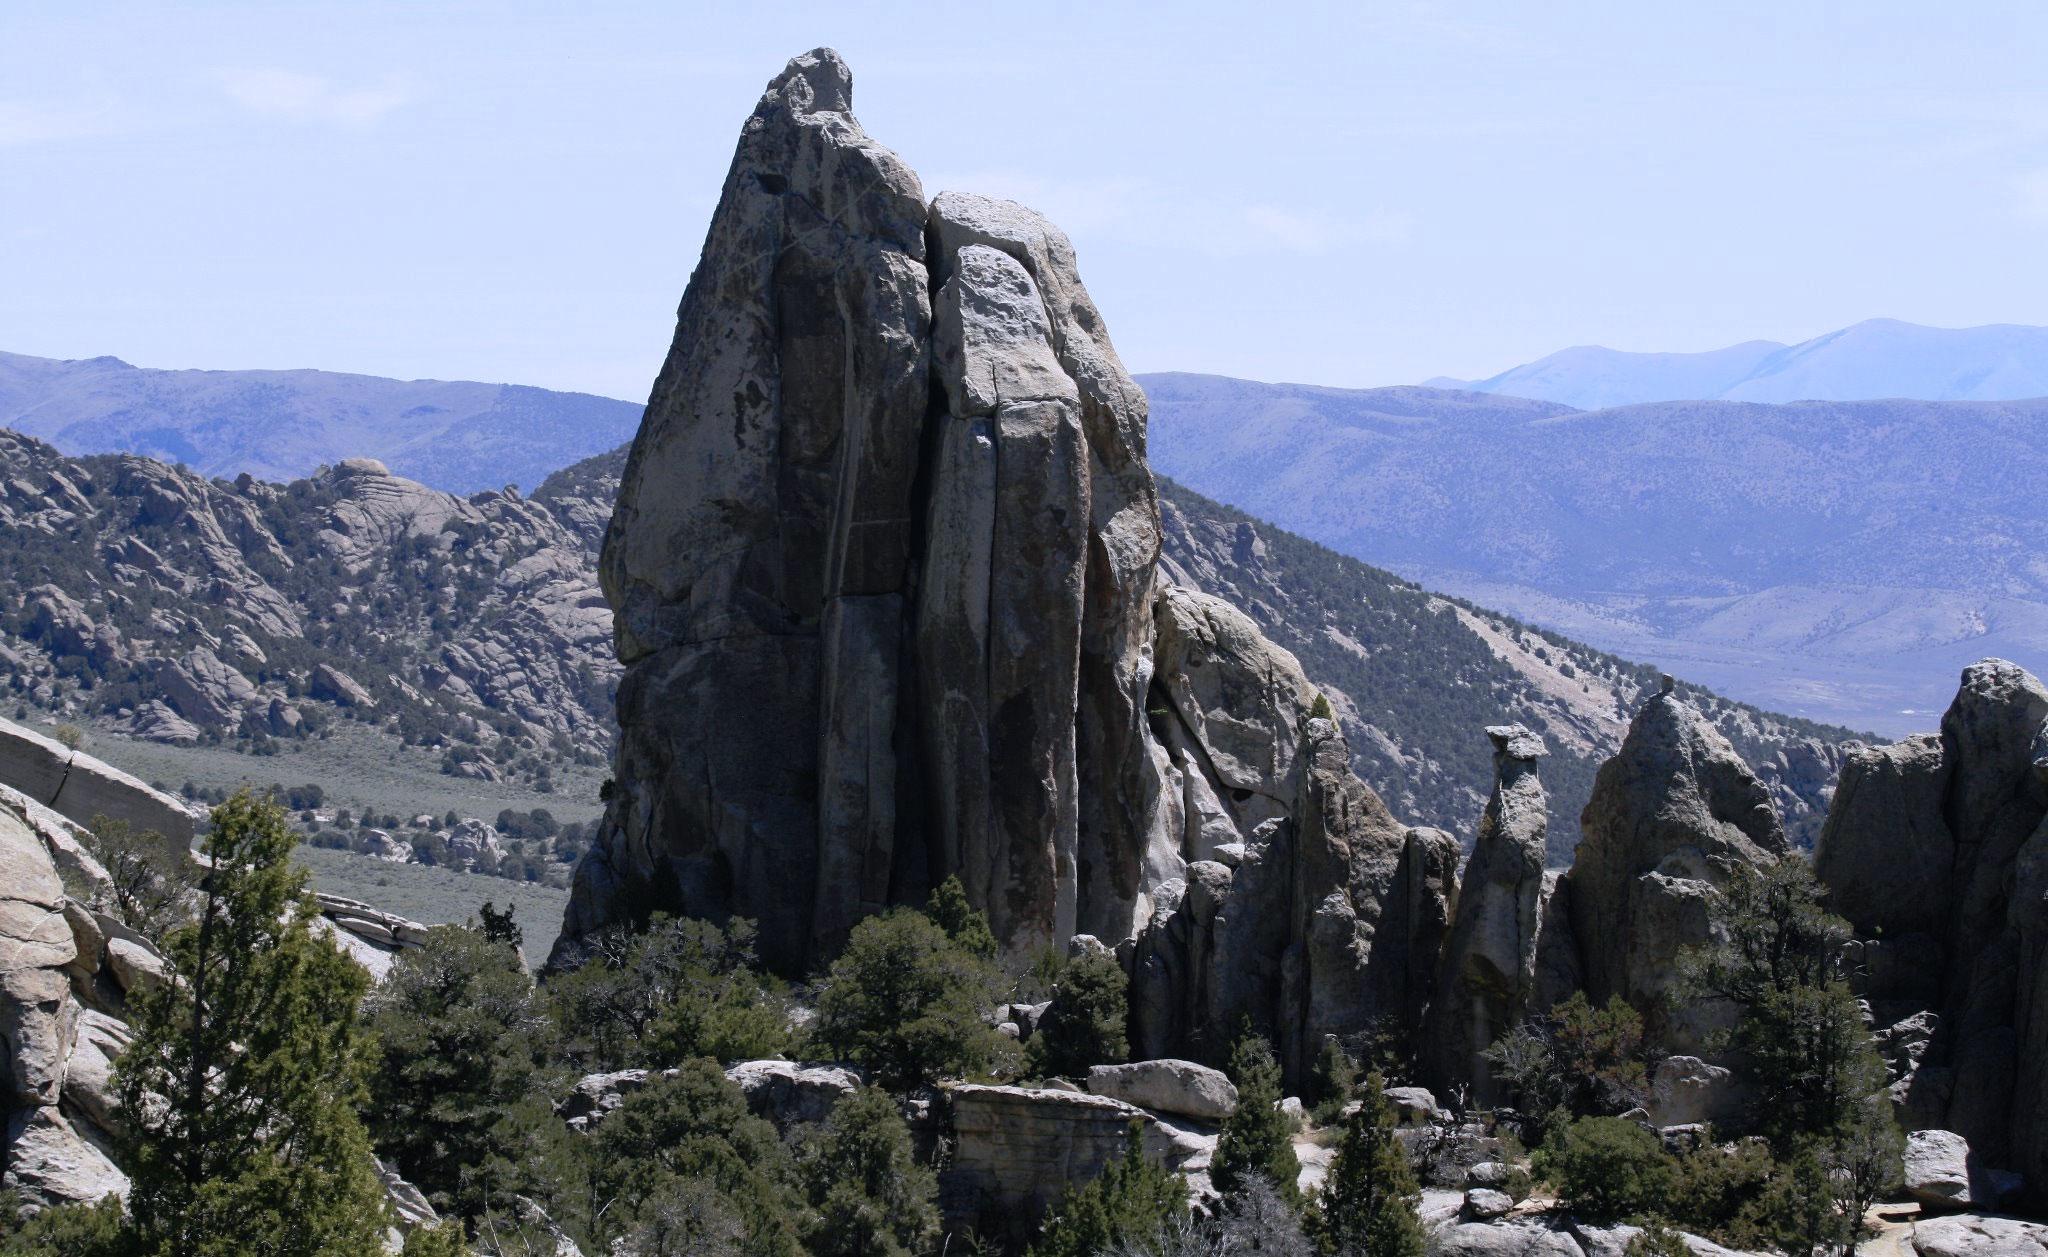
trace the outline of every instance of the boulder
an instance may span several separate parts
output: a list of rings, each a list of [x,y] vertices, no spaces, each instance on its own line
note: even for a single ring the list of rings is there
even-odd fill
[[[4,1173],[0,1173],[0,1186],[18,1198],[26,1212],[68,1203],[92,1203],[110,1194],[127,1195],[128,1179],[115,1165],[106,1151],[79,1132],[56,1107],[44,1106],[19,1109],[7,1117]]]
[[[1511,1170],[1507,1164],[1499,1161],[1484,1161],[1471,1166],[1467,1172],[1466,1180],[1468,1187],[1501,1188],[1509,1181]]]
[[[819,1122],[828,1117],[838,1101],[858,1090],[863,1081],[857,1072],[844,1066],[799,1063],[782,1060],[761,1060],[736,1063],[726,1069],[726,1076],[741,1089],[753,1114],[768,1120],[781,1132],[799,1124]]]
[[[1915,1220],[1912,1227],[1912,1247],[1922,1257],[2048,1257],[2048,1225],[2012,1218],[1959,1214]]]
[[[1649,1123],[1659,1128],[1729,1121],[1739,1115],[1744,1100],[1735,1074],[1729,1069],[1694,1056],[1676,1055],[1660,1059],[1653,1073],[1645,1116]]]
[[[105,962],[124,994],[153,989],[162,983],[167,975],[166,961],[156,950],[140,940],[115,936],[106,943]]]
[[[584,1076],[573,1086],[568,1094],[554,1106],[556,1112],[572,1130],[585,1133],[624,1101],[625,1097],[644,1086],[650,1071],[643,1069],[628,1069]]]
[[[1385,1087],[1384,1094],[1393,1111],[1397,1124],[1407,1126],[1429,1125],[1437,1122],[1449,1120],[1449,1114],[1439,1106],[1433,1094],[1425,1088],[1410,1086]]]
[[[128,1025],[114,1016],[88,1008],[79,1013],[76,1035],[68,1060],[62,1091],[63,1104],[83,1114],[98,1130],[111,1133],[120,1129],[118,1094],[112,1079],[113,1063],[134,1039]]]
[[[1910,1196],[1929,1207],[1951,1209],[1974,1207],[1996,1207],[2021,1188],[2020,1176],[1975,1164],[1967,1141],[1954,1132],[1939,1130],[1916,1130],[1908,1133],[1904,1154],[1904,1185]]]
[[[1490,1221],[1456,1221],[1429,1231],[1425,1250],[1432,1257],[1585,1257],[1584,1251],[1570,1233],[1560,1228],[1537,1221],[1497,1219]]]
[[[1478,1220],[1487,1220],[1504,1216],[1513,1210],[1515,1203],[1508,1195],[1500,1191],[1486,1188],[1472,1188],[1465,1193],[1463,1211],[1466,1216]]]
[[[940,1176],[941,1205],[951,1226],[975,1225],[983,1235],[1027,1235],[1048,1206],[1073,1185],[1093,1180],[1109,1160],[1123,1154],[1132,1126],[1142,1129],[1147,1155],[1174,1169],[1198,1147],[1170,1136],[1142,1109],[1105,1096],[1011,1086],[947,1084],[943,1088],[951,1114],[955,1143],[952,1161]]]
[[[1089,1092],[1117,1099],[1145,1109],[1219,1123],[1234,1113],[1238,1100],[1237,1089],[1222,1072],[1188,1061],[1168,1058],[1117,1065],[1102,1065],[1091,1068],[1086,1083]]]
[[[327,663],[320,663],[313,669],[308,690],[314,698],[332,702],[340,706],[367,710],[376,706],[375,700],[366,688],[346,673]]]
[[[11,721],[0,719],[0,780],[79,825],[89,825],[97,815],[128,823],[135,833],[160,833],[178,854],[188,851],[203,810],[156,789],[84,752],[74,750]]]

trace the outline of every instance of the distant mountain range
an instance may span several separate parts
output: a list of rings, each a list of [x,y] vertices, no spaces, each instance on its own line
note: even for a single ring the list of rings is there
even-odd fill
[[[629,441],[639,425],[641,405],[592,395],[492,383],[397,380],[313,370],[267,371],[162,370],[138,368],[113,357],[61,361],[0,352],[0,426],[48,441],[66,454],[133,453],[187,466],[208,476],[252,475],[260,479],[288,481],[351,457],[378,458],[399,474],[447,492],[468,493],[515,484],[531,489],[555,469]]]
[[[1191,375],[1140,376],[1152,402],[1149,452],[1156,468],[1204,494],[1408,577],[1777,710],[1891,734],[1933,726],[1963,664],[1993,653],[2039,668],[2048,662],[2048,498],[2048,402],[1676,402],[1579,412],[1558,403],[1418,387],[1342,390]]]
[[[1890,734],[1931,725],[1964,663],[1993,652],[2039,667],[2048,653],[2048,518],[2035,485],[2048,483],[2048,401],[1666,402],[1584,412],[1557,401],[1416,386],[1352,391],[1169,373],[1139,378],[1152,396],[1154,466],[1203,494],[1420,582],[1779,711]],[[132,451],[213,475],[289,482],[352,457],[377,457],[398,474],[451,493],[538,486],[553,469],[615,449],[635,432],[641,407],[624,401],[501,384],[398,380],[316,371],[173,371],[138,369],[110,357],[71,362],[0,353],[0,424],[46,439],[68,454]],[[1668,389],[1705,390],[1740,375],[1757,391],[1770,381],[1848,379],[1854,360],[1872,364],[1861,377],[1948,391],[2016,387],[2031,353],[2048,364],[2048,330],[2006,327],[1945,332],[1877,321],[1791,349],[1758,342],[1707,355],[1621,355],[1579,350],[1545,360],[1557,381],[1572,353],[1658,367]]]
[[[596,559],[627,455],[623,447],[561,469],[527,496],[482,491],[463,500],[395,476],[370,460],[350,460],[291,484],[213,481],[137,456],[66,457],[46,444],[0,430],[0,670],[20,721],[81,723],[115,763],[145,744],[246,753],[249,777],[322,783],[339,798],[373,789],[349,749],[367,742],[376,761],[424,774],[546,792],[601,771],[615,732],[611,613],[595,582]],[[1167,483],[1161,485],[1168,570],[1177,582],[1233,599],[1301,660],[1347,729],[1357,769],[1405,819],[1470,837],[1493,778],[1487,724],[1520,720],[1548,739],[1552,862],[1567,863],[1598,764],[1618,749],[1630,715],[1657,684],[1657,672],[1441,597]],[[1688,686],[1687,693],[1757,766],[1795,835],[1812,838],[1850,731],[1786,719]],[[357,802],[404,817],[431,810],[414,787]],[[569,797],[565,817],[590,800]]]
[[[1961,329],[1932,328],[1888,319],[1873,319],[1794,345],[1758,340],[1701,353],[1639,353],[1589,346],[1573,347],[1476,382],[1441,377],[1425,382],[1430,386],[1560,402],[1583,410],[1664,401],[1711,399],[1775,403],[1803,400],[1860,400],[1899,398],[1938,401],[2003,401],[2048,396],[2048,328],[1995,324]]]

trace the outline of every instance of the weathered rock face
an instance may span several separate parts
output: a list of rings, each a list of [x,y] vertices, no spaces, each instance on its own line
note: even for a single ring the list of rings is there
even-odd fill
[[[1458,885],[1455,916],[1440,963],[1427,1043],[1438,1056],[1434,1072],[1444,1086],[1469,1080],[1475,1101],[1491,1103],[1494,1089],[1481,1053],[1528,1012],[1536,986],[1537,950],[1544,894],[1544,869],[1547,833],[1547,798],[1537,775],[1537,761],[1547,753],[1541,738],[1521,725],[1488,727],[1495,750],[1496,783],[1479,826],[1475,846]]]
[[[768,963],[793,972],[830,953],[856,921],[957,874],[1013,956],[1088,933],[1132,956],[1141,934],[1171,918],[1197,876],[1224,889],[1207,858],[1275,825],[1254,894],[1275,933],[1230,942],[1273,986],[1217,969],[1218,1005],[1279,1024],[1278,986],[1323,1010],[1299,1023],[1353,1031],[1383,1013],[1414,1020],[1428,994],[1425,953],[1409,937],[1442,926],[1454,849],[1442,836],[1412,836],[1350,772],[1334,726],[1304,741],[1303,722],[1316,696],[1297,662],[1230,605],[1160,580],[1158,495],[1144,456],[1145,400],[1119,363],[1063,234],[1029,209],[951,192],[926,205],[916,175],[864,133],[850,112],[850,75],[834,53],[799,56],[771,84],[746,126],[621,487],[601,561],[622,662],[617,790],[595,849],[580,866],[559,955],[614,917],[627,891],[686,911],[755,917]],[[1146,1029],[1177,1045],[1200,1041],[1200,1017]],[[1212,986],[1204,961],[1183,956],[1170,985]]]
[[[1211,860],[1189,864],[1185,879],[1161,886],[1153,920],[1133,949],[1131,1001],[1134,1050],[1145,1056],[1185,1055],[1221,1061],[1239,1024],[1246,1019],[1274,1043],[1289,1081],[1300,1081],[1326,1035],[1354,1045],[1376,1032],[1410,1033],[1420,1025],[1451,913],[1459,848],[1449,834],[1401,825],[1348,769],[1348,751],[1333,722],[1313,717],[1304,722],[1296,763],[1301,780],[1288,816],[1262,823],[1244,843],[1225,845],[1235,867]]]
[[[1139,1128],[1147,1157],[1176,1170],[1189,1168],[1189,1161],[1212,1151],[1212,1141],[1186,1138],[1138,1107],[1106,1096],[1025,1087],[954,1084],[944,1088],[955,1142],[952,1160],[940,1177],[940,1204],[950,1226],[973,1226],[984,1239],[1027,1238],[1047,1207],[1074,1184],[1094,1180],[1108,1161],[1124,1152],[1132,1127]]]
[[[2014,663],[1989,659],[1967,668],[1939,735],[1861,751],[1846,764],[1817,854],[1817,872],[1830,889],[1831,907],[1850,920],[1862,942],[1862,993],[1870,1002],[1896,1075],[1893,1096],[1908,1127],[1946,1129],[1965,1139],[1980,1165],[2020,1171],[2034,1200],[2048,1199],[2048,908],[2048,687]]]
[[[1620,752],[1601,767],[1582,819],[1584,838],[1560,886],[1575,945],[1576,977],[1596,1005],[1618,994],[1644,1014],[1648,1028],[1672,1051],[1696,1050],[1719,1014],[1710,1007],[1671,1012],[1662,997],[1676,977],[1679,952],[1710,941],[1706,905],[1736,866],[1768,864],[1790,851],[1767,789],[1722,735],[1690,705],[1667,692],[1649,700],[1635,717]]]
[[[197,809],[88,754],[62,744],[21,725],[0,718],[0,781],[81,826],[100,816],[127,823],[138,833],[153,831],[161,834],[180,852],[193,841]]]

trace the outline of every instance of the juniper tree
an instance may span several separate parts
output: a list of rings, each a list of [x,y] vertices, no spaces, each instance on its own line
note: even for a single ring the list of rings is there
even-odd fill
[[[1237,1107],[1225,1121],[1212,1159],[1211,1180],[1218,1192],[1229,1197],[1255,1177],[1271,1185],[1288,1203],[1299,1205],[1299,1161],[1293,1149],[1291,1123],[1278,1107],[1281,1100],[1281,1069],[1264,1037],[1247,1029],[1234,1047],[1228,1072],[1239,1093]]]
[[[1425,1239],[1416,1209],[1421,1193],[1406,1151],[1396,1136],[1393,1112],[1384,1094],[1384,1079],[1375,1071],[1361,1085],[1359,1106],[1351,1114],[1314,1214],[1312,1228],[1322,1251],[1335,1257],[1422,1257]]]
[[[536,1037],[543,1022],[535,1006],[534,987],[512,947],[464,926],[436,926],[421,946],[399,952],[388,975],[366,1002],[366,1021],[375,1038],[378,1066],[371,1075],[367,1121],[379,1149],[443,1212],[475,1218],[487,1205],[479,1184],[470,1182],[497,1152],[497,1128],[505,1122],[508,1108],[528,1093],[534,1077]]]
[[[1026,1060],[1029,1071],[1040,1076],[1079,1074],[1094,1065],[1120,1063],[1129,1057],[1125,1026],[1128,1018],[1127,976],[1112,954],[1091,951],[1071,959],[1060,972],[1051,998],[1027,1045]]]
[[[295,838],[281,807],[244,789],[214,809],[204,849],[211,863],[196,897],[197,918],[170,930],[163,941],[170,979],[129,993],[134,1040],[115,1068],[118,1094],[134,1126],[127,1140],[132,1228],[143,1251],[202,1257],[256,1252],[286,1257],[373,1252],[380,1243],[387,1211],[358,1112],[368,1054],[357,1013],[368,975],[311,926],[317,915],[304,872],[289,861]]]
[[[807,1250],[813,1257],[906,1257],[924,1252],[939,1233],[936,1180],[930,1170],[915,1160],[908,1128],[892,1097],[880,1088],[867,1087],[840,1100],[801,1155],[800,1177],[804,1180],[812,1211],[806,1228]]]
[[[1110,1160],[1099,1177],[1081,1186],[1069,1189],[1048,1215],[1037,1242],[1029,1250],[1030,1257],[1099,1257],[1120,1243],[1155,1235],[1186,1213],[1187,1185],[1178,1175],[1145,1157],[1141,1126],[1131,1124],[1123,1156]]]

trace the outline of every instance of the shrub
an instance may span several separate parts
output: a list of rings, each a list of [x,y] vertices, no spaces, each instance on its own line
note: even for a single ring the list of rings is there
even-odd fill
[[[926,914],[906,908],[863,919],[853,930],[843,953],[831,966],[819,992],[813,1039],[822,1053],[853,1061],[872,1071],[884,1086],[900,1090],[985,1068],[998,1053],[998,1037],[982,1016],[983,1003],[998,987],[998,973],[990,962],[962,947]]]
[[[960,879],[954,874],[940,884],[929,897],[926,913],[955,943],[970,953],[983,959],[993,960],[997,951],[997,945],[985,915],[972,908]]]
[[[1555,1131],[1533,1157],[1535,1171],[1555,1188],[1564,1204],[1576,1213],[1597,1223],[1619,1222],[1630,1218],[1669,1216],[1676,1178],[1675,1165],[1654,1134],[1634,1123],[1617,1117],[1582,1117]]]
[[[1212,1160],[1211,1178],[1216,1190],[1227,1198],[1236,1194],[1255,1178],[1265,1181],[1291,1204],[1299,1204],[1299,1161],[1293,1149],[1289,1119],[1277,1108],[1281,1098],[1281,1070],[1264,1036],[1247,1030],[1234,1047],[1228,1071],[1239,1095],[1237,1107],[1224,1122]]]
[[[566,1053],[583,1067],[606,1069],[635,1065],[671,1066],[696,1055],[728,1060],[776,1055],[789,1045],[787,1006],[780,987],[757,972],[752,922],[734,919],[723,931],[708,921],[654,914],[643,931],[607,930],[593,940],[593,959],[549,984],[549,1007]]]
[[[729,1201],[745,1232],[749,1253],[799,1254],[789,1190],[787,1154],[771,1125],[751,1115],[739,1090],[711,1060],[685,1061],[675,1073],[652,1078],[607,1117],[589,1139],[590,1178],[593,1234],[606,1243],[652,1221],[659,1206],[695,1180],[707,1183]]]
[[[153,942],[160,944],[166,932],[186,917],[198,867],[177,850],[176,845],[154,830],[136,834],[129,823],[95,815],[88,829],[87,847],[110,876],[113,912],[121,922]]]
[[[10,1207],[0,1224],[0,1257],[125,1257],[134,1252],[126,1228],[122,1201],[111,1194],[94,1204],[65,1204],[47,1208],[9,1233],[6,1229],[17,1221]]]
[[[1575,1117],[1618,1114],[1641,1103],[1645,1096],[1649,1060],[1641,1015],[1617,995],[1601,1008],[1594,1008],[1583,992],[1576,992],[1545,1015],[1530,1019],[1498,1039],[1483,1053],[1496,1078],[1514,1094],[1531,1138],[1541,1139],[1549,1132],[1553,1112]]]
[[[1185,1213],[1187,1197],[1186,1181],[1162,1166],[1153,1164],[1144,1156],[1141,1129],[1135,1122],[1129,1132],[1123,1157],[1111,1160],[1097,1179],[1077,1188],[1071,1187],[1047,1216],[1038,1241],[1030,1248],[1030,1257],[1098,1257],[1121,1243],[1153,1235]]]
[[[907,1126],[888,1092],[869,1086],[838,1102],[819,1132],[800,1153],[801,1171],[812,1212],[805,1228],[807,1251],[814,1257],[905,1257],[926,1251],[939,1229],[936,1180],[929,1169],[916,1162]]]
[[[1079,1075],[1093,1065],[1120,1063],[1129,1057],[1125,1031],[1128,1015],[1126,974],[1112,954],[1090,952],[1072,959],[1064,968],[1026,1049],[1026,1066],[1035,1076]]]
[[[1623,1257],[1692,1257],[1692,1250],[1681,1235],[1660,1222],[1651,1220],[1624,1247]]]

